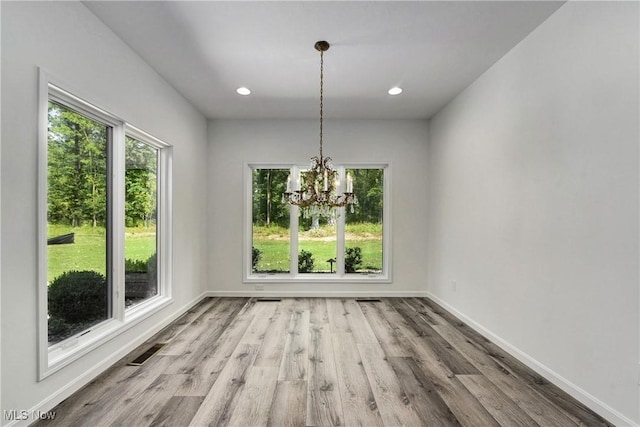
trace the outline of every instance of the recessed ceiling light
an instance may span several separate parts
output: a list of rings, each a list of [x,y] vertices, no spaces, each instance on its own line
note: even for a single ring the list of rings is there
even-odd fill
[[[398,95],[402,93],[403,91],[403,89],[399,87],[392,87],[392,88],[388,90],[388,94],[391,95]]]
[[[251,94],[251,90],[245,87],[241,87],[237,89],[236,92],[241,95],[246,96],[250,94]]]

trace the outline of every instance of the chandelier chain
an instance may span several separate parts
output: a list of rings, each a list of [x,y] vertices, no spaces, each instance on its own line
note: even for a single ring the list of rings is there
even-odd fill
[[[321,49],[320,54],[320,161],[323,162],[323,52]]]
[[[297,171],[295,177],[290,175],[287,179],[287,189],[282,195],[282,203],[287,203],[300,208],[299,213],[305,218],[315,218],[319,216],[336,219],[339,213],[338,209],[349,206],[354,213],[354,205],[358,205],[358,200],[353,191],[353,180],[350,174],[346,174],[346,182],[343,191],[340,182],[340,172],[334,168],[330,157],[324,158],[323,151],[323,128],[324,112],[323,108],[324,96],[324,51],[328,50],[330,46],[327,41],[317,41],[314,47],[320,52],[320,118],[319,122],[320,156],[311,158],[311,164],[309,169],[305,171]]]

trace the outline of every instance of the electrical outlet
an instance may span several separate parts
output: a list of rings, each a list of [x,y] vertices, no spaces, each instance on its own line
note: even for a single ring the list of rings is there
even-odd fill
[[[453,292],[456,292],[457,290],[457,283],[454,279],[451,283],[451,288]]]
[[[262,291],[264,290],[264,285],[262,284],[256,284],[255,286],[255,290]]]

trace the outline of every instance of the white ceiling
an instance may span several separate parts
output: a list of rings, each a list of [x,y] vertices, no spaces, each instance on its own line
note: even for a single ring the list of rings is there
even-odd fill
[[[276,2],[198,1],[91,1],[83,3],[208,118],[316,118],[319,113],[319,54],[313,47],[316,40],[327,40],[332,46],[325,54],[325,118],[429,118],[491,66],[564,3],[547,1],[421,1],[407,2],[385,1]],[[389,96],[386,91],[395,84],[404,87],[404,93],[395,97]],[[248,98],[237,95],[235,89],[247,85],[253,92]]]

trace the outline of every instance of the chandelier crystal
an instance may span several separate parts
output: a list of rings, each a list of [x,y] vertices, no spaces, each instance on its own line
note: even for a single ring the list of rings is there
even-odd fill
[[[317,41],[314,46],[320,53],[320,132],[319,155],[311,158],[310,170],[302,172],[302,179],[299,175],[292,180],[290,175],[287,181],[287,191],[282,195],[283,203],[287,202],[291,205],[300,207],[300,213],[305,219],[318,216],[336,218],[338,208],[349,206],[354,213],[354,205],[358,205],[358,200],[353,191],[353,180],[350,174],[347,174],[343,192],[338,171],[334,169],[331,157],[323,157],[323,83],[324,79],[323,70],[324,66],[323,55],[330,47],[329,43],[325,41]]]

